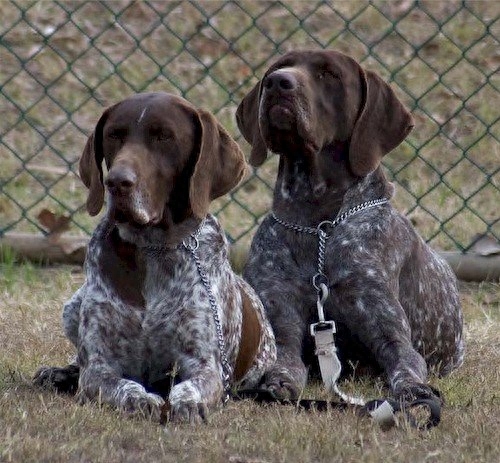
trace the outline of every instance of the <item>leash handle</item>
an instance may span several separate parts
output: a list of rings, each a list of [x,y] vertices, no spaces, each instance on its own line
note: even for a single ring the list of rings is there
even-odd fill
[[[431,399],[417,399],[411,402],[398,401],[393,399],[377,399],[369,401],[361,410],[361,416],[370,415],[381,425],[382,429],[389,429],[397,424],[395,419],[396,413],[401,413],[412,428],[420,430],[428,430],[438,425],[441,420],[441,403],[438,397]],[[412,414],[413,409],[422,408],[428,413],[428,417],[424,420],[418,419]],[[389,406],[392,410],[393,418],[393,422],[391,423],[388,410]]]
[[[409,403],[403,402],[388,398],[371,400],[364,405],[354,404],[344,402],[308,399],[303,399],[295,401],[277,398],[272,392],[266,389],[255,388],[238,390],[232,394],[231,398],[237,401],[246,399],[250,399],[260,404],[275,404],[295,406],[298,409],[306,411],[314,411],[324,412],[330,409],[342,411],[353,410],[361,417],[371,416],[381,427],[384,431],[398,425],[396,418],[397,413],[402,414],[411,427],[420,430],[428,430],[439,425],[441,418],[441,404],[439,398],[431,399],[418,399]],[[417,407],[425,408],[428,413],[428,418],[423,421],[417,420],[410,412]]]

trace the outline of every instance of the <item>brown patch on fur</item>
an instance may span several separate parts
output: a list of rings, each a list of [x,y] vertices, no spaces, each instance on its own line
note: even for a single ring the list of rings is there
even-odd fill
[[[259,348],[262,332],[262,328],[251,300],[245,292],[246,291],[241,291],[242,301],[242,327],[240,345],[234,371],[234,380],[237,381],[241,380],[252,365]]]

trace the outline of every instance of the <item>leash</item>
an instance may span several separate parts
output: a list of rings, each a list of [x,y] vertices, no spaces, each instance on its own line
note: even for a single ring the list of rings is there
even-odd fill
[[[318,358],[322,380],[326,388],[341,398],[343,402],[336,402],[305,400],[298,400],[297,407],[306,409],[315,408],[321,411],[327,407],[341,409],[354,408],[360,416],[370,415],[382,428],[388,428],[396,425],[396,413],[403,413],[411,426],[420,429],[429,429],[435,426],[440,422],[441,410],[439,402],[431,399],[418,399],[409,403],[404,403],[388,398],[372,400],[367,402],[363,398],[347,394],[340,390],[338,383],[341,371],[341,364],[338,357],[334,339],[336,328],[334,320],[325,320],[324,305],[329,296],[329,282],[324,270],[325,265],[326,245],[332,229],[352,216],[373,207],[377,207],[390,202],[384,198],[364,202],[339,215],[332,221],[328,220],[322,221],[317,227],[308,227],[284,221],[272,211],[271,216],[279,225],[296,232],[316,235],[318,239],[317,273],[312,277],[312,285],[317,293],[317,304],[318,322],[311,324],[309,328],[311,336],[315,339],[315,353]],[[409,412],[417,407],[427,409],[428,418],[422,426]],[[258,400],[265,401],[277,401],[272,395]]]
[[[371,400],[362,405],[349,403],[344,401],[334,401],[307,399],[302,399],[295,401],[277,398],[271,391],[257,388],[240,390],[232,394],[231,398],[236,401],[250,399],[261,405],[277,404],[293,406],[297,409],[303,411],[313,411],[324,412],[332,409],[343,411],[353,410],[358,417],[371,416],[380,426],[383,430],[387,430],[397,425],[397,415],[403,415],[410,427],[420,430],[428,430],[438,425],[441,419],[441,408],[438,402],[432,399],[418,399],[408,403],[388,398]],[[419,416],[412,415],[418,411]]]
[[[329,235],[328,231],[334,228],[351,216],[368,209],[388,203],[388,199],[384,198],[364,202],[339,215],[332,221],[327,220],[323,221],[316,227],[306,227],[284,221],[276,216],[274,212],[271,213],[272,218],[278,223],[284,227],[300,233],[306,233],[318,236],[318,249],[317,272],[312,279],[312,284],[317,293],[317,304],[318,322],[310,324],[310,333],[315,340],[315,353],[318,358],[322,380],[328,390],[332,391],[346,402],[355,405],[365,406],[365,402],[363,398],[349,395],[341,391],[337,384],[341,371],[341,365],[337,355],[337,351],[334,340],[336,329],[335,322],[331,320],[325,320],[324,305],[329,296],[329,282],[324,270],[325,265],[326,245]],[[389,410],[385,406],[382,410]]]

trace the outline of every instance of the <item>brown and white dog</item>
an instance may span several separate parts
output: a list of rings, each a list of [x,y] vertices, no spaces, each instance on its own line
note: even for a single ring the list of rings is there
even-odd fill
[[[314,364],[312,340],[308,333],[308,325],[318,321],[315,292],[311,280],[318,271],[318,225],[324,221],[321,231],[328,235],[324,255],[324,275],[330,294],[325,304],[326,318],[337,323],[337,343],[344,368],[352,362],[377,368],[384,373],[395,396],[399,398],[430,398],[434,392],[427,384],[427,366],[445,375],[461,364],[463,359],[462,315],[455,277],[448,265],[418,235],[409,221],[389,204],[394,188],[386,179],[380,165],[382,158],[401,143],[413,127],[412,118],[388,85],[374,73],[364,70],[355,60],[337,51],[291,51],[272,64],[258,83],[242,101],[237,110],[238,127],[252,147],[250,163],[259,167],[266,159],[268,150],[280,155],[279,168],[274,194],[273,211],[261,224],[253,241],[244,275],[262,300],[275,333],[278,352],[277,362],[265,373],[264,386],[279,397],[297,397],[306,383],[308,365]]]
[[[223,397],[224,375],[229,375],[229,384],[255,385],[276,359],[274,337],[259,300],[250,286],[232,271],[228,259],[228,244],[224,233],[216,219],[208,214],[209,202],[233,189],[245,172],[244,157],[238,146],[210,113],[194,107],[182,98],[164,93],[145,93],[130,97],[106,110],[88,140],[80,161],[80,176],[89,189],[87,210],[93,216],[102,209],[106,187],[109,196],[107,212],[92,235],[85,264],[86,281],[63,308],[64,331],[77,350],[77,363],[64,368],[42,368],[35,377],[35,383],[68,391],[76,389],[80,401],[99,400],[131,413],[142,412],[157,419],[167,399],[173,420],[196,422],[206,417],[208,410],[218,405]],[[108,169],[107,177],[103,175],[102,162]],[[226,360],[228,372],[222,366]]]

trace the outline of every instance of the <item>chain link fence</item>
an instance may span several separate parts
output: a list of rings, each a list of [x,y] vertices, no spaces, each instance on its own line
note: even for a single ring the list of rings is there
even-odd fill
[[[234,116],[237,104],[279,54],[295,48],[331,48],[347,53],[388,81],[413,114],[417,125],[408,139],[383,162],[396,186],[396,206],[407,214],[425,238],[434,246],[446,250],[467,250],[477,234],[488,234],[500,240],[499,62],[500,3],[493,1],[332,1],[105,1],[44,1],[2,0],[0,10],[0,235],[12,231],[47,233],[38,218],[45,209],[70,218],[72,233],[89,234],[96,222],[84,212],[86,191],[76,175],[78,158],[103,109],[134,92],[162,90],[179,94],[198,106],[211,110],[247,151],[248,147],[237,131]],[[277,162],[274,156],[231,194],[217,201],[213,206],[233,241],[248,242],[261,217],[269,210]]]

